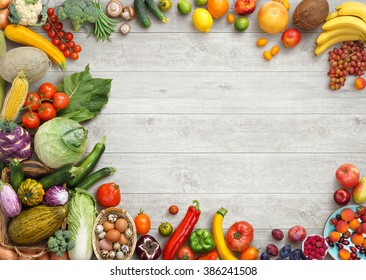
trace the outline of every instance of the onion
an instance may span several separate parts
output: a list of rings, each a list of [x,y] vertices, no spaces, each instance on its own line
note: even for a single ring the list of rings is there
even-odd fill
[[[0,10],[0,29],[4,29],[8,24],[9,22],[8,18],[9,14],[10,14],[9,9],[3,9],[5,10]]]
[[[9,6],[11,1],[9,0],[0,0],[0,9],[4,9],[9,7],[7,6]]]
[[[44,198],[44,203],[51,206],[60,206],[66,204],[68,200],[69,196],[67,191],[61,186],[53,186],[46,191]]]

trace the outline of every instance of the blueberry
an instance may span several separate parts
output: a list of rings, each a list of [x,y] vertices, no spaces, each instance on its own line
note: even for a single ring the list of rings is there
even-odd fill
[[[268,253],[267,252],[263,252],[260,256],[260,260],[270,260],[270,257]]]
[[[302,254],[303,256],[302,250],[298,249],[296,249],[292,251],[290,255],[290,260],[301,260],[302,258]]]

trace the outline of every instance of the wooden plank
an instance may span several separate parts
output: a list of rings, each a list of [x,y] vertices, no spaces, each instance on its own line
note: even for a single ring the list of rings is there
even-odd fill
[[[151,154],[127,154],[105,153],[101,159],[96,169],[108,166],[112,166],[117,169],[116,173],[96,185],[93,192],[103,182],[115,181],[120,186],[122,193],[151,193],[169,193],[173,197],[179,194],[195,193],[202,194],[208,193],[223,194],[295,194],[320,194],[331,199],[334,191],[340,187],[335,178],[335,170],[343,163],[352,162],[361,170],[366,170],[366,164],[364,160],[364,154],[239,154]],[[111,140],[107,139],[107,149]]]
[[[339,152],[346,153],[361,153],[365,151],[364,139],[365,135],[365,115],[219,115],[138,115],[118,114],[114,115],[101,115],[85,126],[89,129],[91,139],[99,139],[106,134],[109,140],[108,151],[113,152],[127,152],[150,153],[166,152],[203,153],[253,153],[258,152],[265,153],[292,152],[297,153],[308,152],[335,153]]]

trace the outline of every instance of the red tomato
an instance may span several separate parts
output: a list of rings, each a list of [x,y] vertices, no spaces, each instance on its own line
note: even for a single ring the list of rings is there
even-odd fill
[[[29,92],[26,98],[24,105],[24,107],[29,107],[32,111],[36,111],[40,106],[40,103],[41,99],[40,95],[34,92]]]
[[[77,60],[79,57],[78,53],[74,52],[72,54],[71,52],[70,58],[73,60]]]
[[[51,39],[52,38],[56,37],[57,34],[55,30],[51,29],[48,31],[48,35]]]
[[[134,220],[136,227],[137,232],[141,235],[147,234],[150,230],[151,226],[151,222],[149,216],[146,214],[141,210],[140,211],[136,216],[134,219]]]
[[[61,40],[60,38],[56,36],[56,38],[55,36],[52,40],[52,44],[56,46],[58,46],[60,44]]]
[[[53,97],[53,106],[57,109],[65,109],[69,104],[69,97],[66,93],[62,92],[56,92],[54,96]]]
[[[358,183],[360,179],[360,173],[356,166],[355,166],[351,164],[343,164],[343,165],[339,167],[336,171],[336,178],[339,183],[344,187],[347,188],[351,188],[355,187]]]
[[[38,92],[41,96],[42,97],[46,99],[52,99],[54,94],[56,93],[56,88],[53,84],[49,83],[44,83],[39,87]]]
[[[188,246],[184,246],[180,247],[177,253],[177,256],[178,260],[194,260],[195,258],[195,254],[192,249]]]
[[[75,46],[75,42],[73,41],[69,41],[68,43],[67,41],[67,46],[71,48],[73,48]]]
[[[80,45],[75,45],[74,50],[74,52],[78,53],[82,51],[82,49]]]
[[[171,205],[169,208],[169,213],[173,215],[176,215],[177,214],[179,210],[178,206],[174,205]]]
[[[120,202],[121,201],[120,190],[118,185],[112,182],[111,183],[107,183],[100,186],[97,191],[96,195],[96,199],[99,204],[104,207],[113,207],[117,206]]]
[[[69,57],[71,53],[70,49],[66,49],[63,53],[65,57]]]
[[[249,248],[251,241],[252,243],[254,232],[253,228],[251,224],[245,221],[241,221],[233,224],[229,229],[226,235],[226,242],[228,246],[232,251],[241,252],[242,252]]]
[[[69,41],[73,40],[74,36],[71,32],[68,32],[65,34],[65,38],[68,42]]]
[[[66,44],[64,43],[62,43],[58,46],[59,50],[64,51],[66,48]]]
[[[54,106],[50,103],[48,102],[44,102],[38,110],[37,113],[40,119],[44,121],[47,121],[56,117],[56,110]]]
[[[22,117],[22,123],[25,128],[31,129],[35,129],[39,127],[40,125],[40,119],[38,115],[35,112],[31,111],[26,111]]]
[[[50,16],[54,14],[54,9],[52,8],[48,8],[47,10],[47,14]]]

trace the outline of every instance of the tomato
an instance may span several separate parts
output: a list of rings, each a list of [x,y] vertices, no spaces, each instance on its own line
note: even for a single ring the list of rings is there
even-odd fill
[[[69,104],[69,97],[66,93],[62,92],[56,92],[54,96],[53,97],[53,106],[57,109],[65,109]]]
[[[43,26],[43,29],[46,31],[50,31],[52,28],[52,26],[50,22],[46,22]]]
[[[61,38],[64,37],[65,33],[65,31],[64,30],[60,30],[59,32],[58,30],[58,34]]]
[[[100,186],[97,191],[96,195],[96,199],[99,204],[104,207],[114,207],[118,205],[120,203],[121,199],[120,193],[120,189],[118,185],[112,182],[111,183],[107,183]]]
[[[169,213],[173,215],[176,215],[177,214],[179,210],[178,206],[174,205],[171,205],[169,208]]]
[[[38,115],[35,112],[31,111],[26,111],[22,117],[22,123],[25,128],[30,129],[35,129],[39,127],[40,125],[40,119]]]
[[[56,37],[57,34],[55,30],[51,29],[48,31],[48,35],[51,39],[52,38]]]
[[[258,250],[254,247],[250,247],[244,251],[240,254],[240,260],[257,260],[258,258]]]
[[[59,50],[64,51],[66,48],[66,44],[65,43],[61,43],[58,47]]]
[[[146,214],[140,209],[140,212],[136,216],[134,219],[134,220],[136,227],[137,232],[141,235],[147,234],[150,230],[151,226],[151,222],[149,216]]]
[[[26,98],[24,105],[24,107],[29,107],[32,111],[36,111],[40,106],[40,104],[41,98],[39,94],[34,92],[29,92]]]
[[[182,246],[178,251],[177,256],[178,260],[194,260],[195,258],[195,254],[192,249],[188,246]]]
[[[60,44],[61,40],[60,38],[56,36],[56,38],[55,36],[52,40],[52,44],[56,46],[58,46]]]
[[[58,30],[62,30],[63,26],[62,22],[57,22],[54,26],[55,29]]]
[[[74,52],[78,53],[82,51],[82,49],[80,45],[75,45],[74,48]]]
[[[79,57],[78,53],[74,52],[72,54],[71,52],[70,58],[73,60],[77,60]]]
[[[42,103],[40,108],[38,109],[37,113],[40,119],[44,121],[47,121],[56,117],[56,110],[54,106],[50,103],[49,102],[45,102],[43,103]]]
[[[47,10],[47,14],[50,16],[54,14],[54,9],[52,8],[48,8]]]
[[[68,43],[67,41],[67,46],[71,48],[73,48],[75,46],[75,42],[73,41],[69,41]]]
[[[251,241],[252,243],[254,232],[253,228],[251,224],[245,221],[242,221],[234,223],[227,232],[226,237],[226,242],[231,251],[242,252],[249,248]]]
[[[71,53],[70,49],[66,49],[63,53],[65,57],[69,57]]]
[[[56,23],[58,21],[58,17],[54,14],[53,14],[49,16],[49,19],[51,23]]]
[[[44,83],[39,87],[38,92],[41,96],[42,97],[46,99],[52,99],[54,95],[56,92],[56,88],[53,84],[49,83]]]
[[[169,236],[173,233],[173,229],[172,225],[168,222],[162,222],[159,227],[158,230],[160,235],[161,235],[165,237]]]
[[[68,42],[69,41],[73,40],[74,37],[72,33],[68,32],[65,34],[65,38]]]

